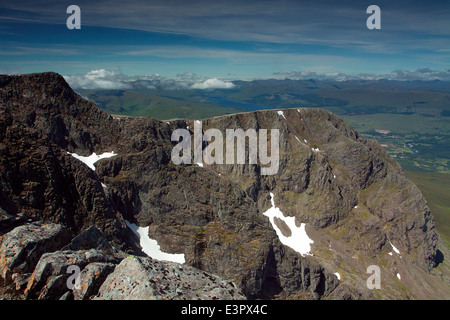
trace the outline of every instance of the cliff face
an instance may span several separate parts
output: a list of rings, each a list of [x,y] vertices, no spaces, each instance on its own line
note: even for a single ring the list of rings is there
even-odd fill
[[[342,120],[329,112],[316,109],[289,109],[252,112],[202,120],[203,131],[213,127],[225,133],[227,129],[279,129],[279,169],[276,175],[260,175],[260,165],[241,164],[209,165],[176,165],[171,162],[171,152],[176,142],[171,141],[172,132],[178,128],[189,128],[193,133],[194,121],[178,121],[164,122],[149,118],[115,118],[105,113],[73,92],[61,76],[51,73],[18,76],[0,76],[0,206],[5,213],[3,233],[7,234],[25,221],[13,218],[24,214],[31,219],[63,225],[73,237],[93,225],[103,232],[116,250],[141,255],[139,241],[125,224],[125,220],[149,227],[149,235],[159,243],[163,252],[183,253],[187,265],[212,273],[235,283],[247,298],[425,298],[434,291],[448,296],[448,282],[437,281],[430,274],[438,260],[438,236],[427,204],[417,187],[406,179],[401,169],[376,142],[360,136]],[[308,254],[302,254],[282,242],[301,232],[311,240]],[[382,289],[369,291],[366,284],[368,265],[378,265],[381,269]],[[114,151],[115,156],[97,161],[94,171],[72,155],[86,156]],[[283,213],[271,222],[266,214],[270,210]],[[432,287],[436,285],[443,287],[436,291]],[[295,225],[288,225],[287,221],[295,221]]]

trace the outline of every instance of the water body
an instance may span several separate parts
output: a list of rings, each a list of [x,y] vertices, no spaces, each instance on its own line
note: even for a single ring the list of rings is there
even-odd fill
[[[229,100],[221,97],[209,97],[208,99],[219,105],[231,107],[248,110],[249,111],[253,111],[267,109],[274,109],[270,107],[261,106],[250,104],[243,103],[232,101]]]
[[[406,145],[413,153],[413,154],[417,154],[418,152],[418,151],[414,149],[412,144],[411,142],[407,142]]]

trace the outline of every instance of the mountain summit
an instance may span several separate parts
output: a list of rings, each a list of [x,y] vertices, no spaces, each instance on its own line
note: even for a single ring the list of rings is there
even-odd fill
[[[182,128],[192,130],[195,124],[192,120],[160,121],[150,118],[115,117],[106,113],[74,92],[60,75],[52,73],[0,77],[0,202],[2,239],[0,243],[0,294],[23,298],[67,298],[71,291],[62,285],[70,274],[66,273],[67,263],[58,270],[56,261],[78,261],[83,274],[96,269],[101,276],[85,295],[72,294],[74,298],[119,298],[107,290],[122,281],[120,274],[133,267],[132,276],[156,290],[151,294],[144,290],[138,294],[130,286],[121,298],[163,298],[165,294],[148,277],[161,277],[161,272],[185,285],[183,293],[174,288],[171,297],[196,298],[192,290],[204,290],[202,298],[335,299],[449,299],[450,291],[445,257],[448,250],[441,242],[427,204],[419,189],[406,178],[401,168],[377,142],[361,136],[332,112],[316,109],[291,109],[256,111],[201,120],[203,130],[214,128],[224,132],[228,129],[279,129],[279,169],[276,175],[260,175],[259,164],[209,164],[175,165],[171,160],[171,151],[176,143],[170,140],[173,130]],[[183,255],[184,264],[148,258],[142,246],[155,240],[164,254]],[[370,266],[379,268],[380,288],[369,288]],[[214,294],[207,295],[209,285],[215,288]],[[47,274],[48,264],[52,266],[52,277]]]

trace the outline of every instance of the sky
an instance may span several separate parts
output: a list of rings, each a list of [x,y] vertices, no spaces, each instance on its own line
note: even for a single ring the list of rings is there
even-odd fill
[[[0,0],[0,73],[23,73],[55,71],[75,81],[87,81],[94,76],[125,77],[136,79],[139,75],[176,79],[186,77],[201,79],[219,79],[225,81],[232,79],[291,78],[351,75],[386,75],[413,78],[450,79],[450,1],[432,0],[398,0],[394,1],[376,0],[365,1],[329,0],[171,0],[157,1],[119,0],[100,1],[23,0],[11,1]],[[65,10],[73,3],[81,8],[81,29],[69,30],[65,24],[70,15]],[[374,3],[381,8],[381,29],[368,30],[366,22],[370,15],[365,10]]]

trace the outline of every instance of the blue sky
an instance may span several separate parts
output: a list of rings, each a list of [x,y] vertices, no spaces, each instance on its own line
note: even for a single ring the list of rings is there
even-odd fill
[[[396,70],[408,70],[412,76],[416,70],[427,68],[436,72],[450,72],[450,1],[388,1],[382,0],[336,1],[328,0],[305,1],[299,0],[243,1],[225,0],[159,1],[80,1],[41,0],[9,1],[0,0],[0,73],[21,73],[53,71],[66,75],[80,75],[99,69],[129,76],[158,74],[168,77],[191,73],[204,77],[216,77],[226,79],[247,79],[299,74],[337,74],[386,74]],[[81,30],[70,30],[65,26],[68,15],[65,8],[76,3],[81,9]],[[381,9],[381,30],[367,30],[367,6],[377,4]]]

